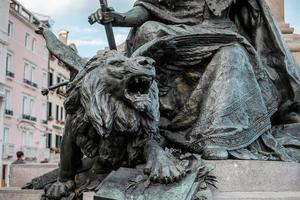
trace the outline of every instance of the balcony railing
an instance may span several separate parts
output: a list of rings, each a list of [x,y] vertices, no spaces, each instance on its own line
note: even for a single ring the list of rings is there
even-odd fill
[[[42,148],[44,149],[39,149],[38,152],[38,159],[41,160],[49,160],[50,158],[50,149],[46,148]]]
[[[3,158],[5,159],[10,158],[15,156],[15,146],[14,144],[4,143],[3,146]]]
[[[22,117],[23,119],[36,122],[37,120],[37,118],[29,115],[23,114]]]
[[[6,76],[13,78],[15,77],[15,74],[13,72],[7,71],[6,72]]]
[[[29,80],[25,79],[23,79],[24,83],[33,87],[36,88],[38,87],[37,84]]]
[[[54,120],[54,117],[52,116],[48,116],[48,120],[50,121]]]
[[[5,109],[5,115],[13,116],[13,111],[8,109]]]
[[[31,159],[37,159],[39,153],[39,149],[37,147],[27,146],[22,146],[21,149],[24,153],[24,156],[25,154],[26,158]]]

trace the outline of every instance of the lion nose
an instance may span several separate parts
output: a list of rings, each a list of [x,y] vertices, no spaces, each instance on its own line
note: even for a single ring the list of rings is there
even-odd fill
[[[146,60],[141,60],[137,62],[139,63],[139,64],[143,66],[149,65],[149,62]]]

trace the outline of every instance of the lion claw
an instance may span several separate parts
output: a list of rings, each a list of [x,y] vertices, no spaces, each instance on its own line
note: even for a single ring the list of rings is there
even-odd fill
[[[70,181],[63,183],[59,181],[58,181],[54,183],[47,188],[45,188],[44,200],[45,199],[62,199],[64,197],[68,197],[70,194],[70,190],[74,188],[75,186],[75,185],[74,181]]]

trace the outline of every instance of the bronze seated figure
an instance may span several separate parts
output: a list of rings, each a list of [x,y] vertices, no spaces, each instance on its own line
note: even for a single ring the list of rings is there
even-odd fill
[[[83,155],[93,158],[91,169],[96,173],[103,173],[122,166],[133,166],[147,160],[144,172],[154,181],[169,183],[178,180],[185,174],[185,170],[166,154],[157,139],[161,135],[165,144],[189,152],[199,154],[205,159],[226,159],[230,158],[263,160],[300,161],[300,70],[282,38],[279,30],[264,0],[138,0],[133,9],[125,13],[119,13],[111,9],[104,12],[100,9],[89,17],[90,23],[98,22],[102,24],[111,23],[115,26],[132,27],[126,46],[126,57],[113,51],[93,57],[87,64],[83,64],[80,58],[60,45],[47,30],[40,30],[47,41],[47,48],[61,60],[76,69],[83,68],[69,83],[69,94],[65,106],[68,113],[67,123],[63,140],[59,181],[48,188],[45,195],[59,197],[74,189],[74,176],[85,165]]]

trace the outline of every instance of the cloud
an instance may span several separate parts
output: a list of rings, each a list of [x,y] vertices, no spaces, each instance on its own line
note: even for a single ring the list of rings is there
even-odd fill
[[[31,11],[32,11],[48,15],[53,15],[58,16],[63,15],[67,15],[71,13],[78,12],[85,10],[89,5],[86,0],[75,0],[77,1],[71,0],[19,0],[20,3],[26,8]]]
[[[127,34],[115,34],[115,40],[118,45],[121,44],[126,41],[127,37]]]
[[[66,26],[63,28],[67,30],[71,33],[78,34],[91,34],[99,32],[99,28],[93,27],[89,26],[91,27],[77,26]]]
[[[19,0],[20,3],[26,8],[31,11],[40,13],[52,16],[66,16],[72,14],[85,12],[83,11],[92,11],[92,12],[96,11],[99,7],[99,0]],[[133,4],[136,0],[108,0],[109,7],[110,6],[115,8],[118,10],[124,11],[129,9]]]
[[[68,42],[76,44],[76,46],[96,46],[103,47],[108,45],[106,38],[102,38],[104,39],[72,39]],[[127,35],[125,34],[115,34],[115,40],[117,44],[118,45],[124,43],[127,37]]]
[[[70,40],[69,43],[73,43],[77,46],[103,46],[107,45],[107,42],[103,40],[99,39],[73,39],[75,40]]]

